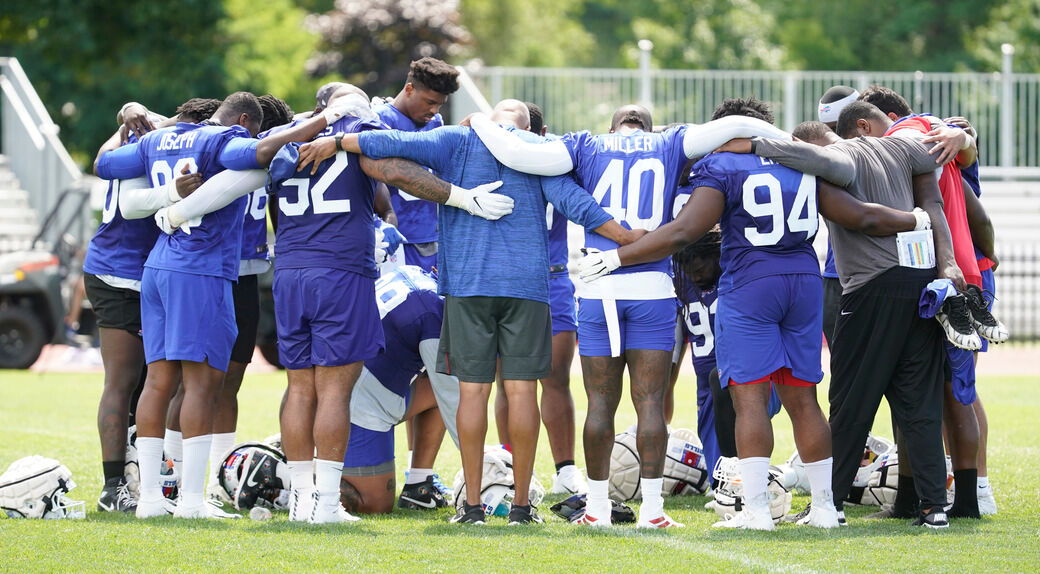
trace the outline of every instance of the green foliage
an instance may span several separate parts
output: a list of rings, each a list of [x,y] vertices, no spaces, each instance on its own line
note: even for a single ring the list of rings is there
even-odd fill
[[[461,0],[462,22],[473,36],[473,45],[467,52],[468,56],[478,58],[490,65],[505,66],[531,66],[558,67],[579,65],[589,61],[596,46],[595,39],[575,17],[581,0]]]
[[[1040,72],[1040,0],[1007,0],[992,10],[987,21],[973,32],[968,41],[968,46],[984,70],[1000,70],[1002,66],[1001,44],[1010,43],[1015,47],[1014,64],[1014,72],[1019,73],[1028,72],[1033,73]]]

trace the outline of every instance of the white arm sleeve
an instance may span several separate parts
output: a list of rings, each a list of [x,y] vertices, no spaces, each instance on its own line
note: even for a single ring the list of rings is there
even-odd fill
[[[565,144],[559,140],[537,143],[526,142],[495,123],[485,115],[477,113],[470,119],[471,126],[484,144],[500,163],[517,171],[542,176],[556,176],[570,172],[573,168],[573,162]]]
[[[264,186],[267,179],[267,171],[262,169],[240,171],[224,170],[215,175],[205,182],[189,196],[170,207],[168,213],[171,226],[176,227],[187,221],[218,210],[228,205],[238,198]]]
[[[431,382],[431,386],[441,415],[449,434],[457,447],[459,444],[456,420],[460,395],[460,389],[458,380],[455,376],[446,375],[436,372],[436,366],[439,343],[439,339],[429,339],[420,341],[419,350]]]
[[[159,188],[153,188],[150,181],[146,176],[137,178],[120,180],[118,183],[119,187],[118,202],[119,209],[124,219],[140,219],[152,216],[156,211],[171,204],[167,185],[174,185],[172,181]]]
[[[683,142],[685,154],[689,158],[693,158],[705,156],[732,139],[757,137],[792,140],[791,135],[767,122],[754,118],[743,116],[728,116],[699,125],[689,125],[686,130]]]

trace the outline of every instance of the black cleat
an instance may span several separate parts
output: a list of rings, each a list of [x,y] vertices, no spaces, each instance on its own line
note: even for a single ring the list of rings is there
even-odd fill
[[[806,507],[801,511],[797,513],[793,514],[788,514],[782,517],[781,521],[785,523],[797,523],[804,518],[808,516],[811,510],[811,503],[808,503]]]
[[[464,502],[463,507],[458,509],[456,514],[449,520],[450,523],[482,525],[485,524],[485,516],[483,508],[480,504],[474,505],[470,505]]]
[[[993,316],[989,309],[989,305],[992,300],[992,296],[987,298],[981,288],[973,284],[968,284],[967,288],[964,293],[971,318],[971,323],[980,336],[993,343],[1006,342],[1010,336],[1006,327],[997,319]]]
[[[511,507],[508,517],[508,525],[535,524],[540,524],[544,522],[537,513],[535,507],[531,505],[522,506],[513,504]]]
[[[449,504],[438,488],[434,481],[434,476],[430,475],[423,482],[412,484],[406,484],[403,488],[398,501],[398,507],[402,508],[420,510],[430,510],[445,507]]]
[[[968,308],[967,299],[965,295],[959,293],[947,298],[935,316],[943,328],[949,341],[958,348],[971,351],[975,351],[981,349],[981,340],[972,323],[972,316]]]
[[[911,524],[913,526],[922,526],[936,530],[949,528],[949,524],[946,512],[940,509],[926,514],[919,515]]]
[[[137,502],[129,491],[126,481],[122,478],[114,478],[107,481],[98,500],[97,507],[100,512],[116,512],[135,513],[137,508]]]

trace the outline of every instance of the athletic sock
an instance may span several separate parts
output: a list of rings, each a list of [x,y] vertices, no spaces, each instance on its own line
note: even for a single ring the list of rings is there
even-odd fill
[[[896,498],[893,504],[893,513],[898,517],[913,517],[917,515],[918,499],[915,487],[915,482],[912,476],[907,476],[899,475]]]
[[[977,476],[977,489],[983,490],[989,488],[990,484],[987,476]]]
[[[175,471],[181,476],[183,456],[183,438],[181,432],[166,428],[163,443],[163,450],[167,459],[173,461]]]
[[[947,515],[953,517],[981,518],[978,507],[977,488],[978,479],[977,474],[977,468],[968,469],[954,470],[955,498],[952,506]],[[973,484],[976,488],[971,488]]]
[[[312,460],[306,460],[302,461],[288,461],[287,464],[290,475],[290,488],[293,490],[306,490],[314,488],[314,464]]]
[[[212,442],[212,435],[205,434],[183,440],[184,457],[183,472],[181,479],[180,505],[190,507],[203,504],[203,495],[206,477],[206,466]]]
[[[742,483],[744,504],[749,505],[751,500],[756,500],[760,495],[764,495],[767,491],[769,478],[769,458],[765,457],[749,457],[745,458],[740,458],[738,462]]]
[[[123,479],[125,471],[125,460],[117,460],[115,461],[103,461],[103,471],[106,484],[117,479]]]
[[[568,466],[574,466],[576,462],[572,459],[568,459],[570,460],[566,460],[556,463],[555,466],[556,472],[558,473],[564,468]]]
[[[162,463],[163,449],[163,439],[156,437],[145,437],[139,436],[135,444],[138,452],[140,479],[140,498],[150,500],[162,498],[162,489],[160,483],[160,467]]]
[[[804,463],[810,486],[812,497],[812,502],[814,506],[822,506],[833,505],[832,478],[833,457],[828,458],[809,463]]]
[[[334,495],[338,500],[340,489],[340,483],[342,478],[343,460],[338,461],[318,459],[314,459],[315,477],[315,487],[319,496],[325,497]]]
[[[209,454],[209,471],[211,475],[215,475],[219,473],[220,468],[228,451],[234,446],[236,434],[234,431],[229,433],[215,433],[212,435],[212,441]]]
[[[589,491],[587,497],[587,503],[586,512],[598,519],[606,519],[610,517],[611,509],[611,505],[608,493],[608,480],[596,480],[588,479]]]
[[[416,484],[424,482],[428,477],[434,474],[433,468],[410,468],[407,474],[406,485]]]
[[[663,483],[663,478],[651,478],[641,477],[640,481],[643,501],[640,507],[640,516],[645,516],[649,518],[655,518],[664,513],[662,491]]]

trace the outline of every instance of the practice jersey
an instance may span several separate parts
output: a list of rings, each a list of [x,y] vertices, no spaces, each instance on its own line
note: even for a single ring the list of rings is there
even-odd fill
[[[295,174],[299,176],[275,182],[279,201],[280,216],[276,233],[275,268],[297,268],[326,267],[349,271],[373,278],[379,276],[373,257],[375,236],[372,222],[374,197],[376,182],[368,177],[360,168],[358,155],[341,151],[321,163],[315,175]],[[366,121],[352,116],[345,116],[326,128],[318,137],[339,133],[352,133],[381,128],[379,123]]]
[[[691,281],[686,281],[684,286],[687,303],[683,313],[684,325],[688,341],[691,347],[693,365],[698,376],[706,376],[716,367],[714,326],[718,292],[717,286],[702,290]]]
[[[695,187],[710,187],[724,193],[726,203],[721,219],[722,239],[720,265],[723,273],[719,281],[719,293],[725,293],[747,282],[769,275],[806,273],[820,276],[819,264],[812,243],[818,229],[816,178],[750,154],[716,153],[705,157],[695,165],[691,183]]]
[[[592,135],[588,131],[568,134],[562,138],[570,153],[579,185],[592,193],[593,197],[605,211],[626,228],[653,230],[671,221],[678,180],[687,160],[683,148],[683,138],[687,126],[678,126],[661,133],[650,133],[639,130],[627,135],[619,133]],[[670,257],[658,261],[622,267],[614,271],[612,275],[651,271],[662,272],[671,275]],[[606,250],[616,249],[619,244],[587,229],[585,235],[585,247]]]
[[[258,169],[255,142],[246,129],[238,125],[229,127],[206,124],[179,123],[174,126],[149,132],[136,144],[106,153],[102,158],[110,160],[98,165],[98,175],[107,179],[149,174],[153,187],[159,187],[177,177],[186,166],[191,173],[201,173],[206,180],[224,169]],[[221,209],[189,221],[190,234],[178,229],[171,235],[161,234],[146,262],[146,267],[196,274],[222,277],[233,281],[237,279],[241,246],[242,220],[246,201],[243,196]]]
[[[95,275],[107,275],[139,281],[142,277],[144,264],[159,235],[160,231],[152,218],[133,219],[129,220],[123,217],[118,206],[119,197],[122,180],[117,179],[109,181],[99,227],[89,243],[83,265],[84,272]],[[136,135],[130,134],[129,144],[137,141]]]
[[[546,212],[546,222],[549,234],[548,237],[549,265],[551,270],[552,269],[562,265],[564,267],[559,271],[566,271],[566,267],[569,259],[568,236],[568,220],[560,213],[555,208],[552,203],[547,203]]]
[[[392,204],[398,219],[398,229],[405,237],[408,243],[427,243],[437,241],[437,204],[411,195],[392,186],[388,186]],[[404,131],[428,131],[443,126],[443,120],[440,114],[436,114],[431,121],[421,128],[416,126],[412,120],[391,104],[376,105],[373,109],[384,123],[391,128]]]
[[[381,276],[376,282],[375,289],[386,345],[383,353],[365,362],[365,366],[384,387],[397,395],[408,399],[412,379],[422,371],[424,365],[419,350],[421,341],[439,338],[443,314],[443,301],[437,293],[437,281],[433,276],[416,266],[401,266]]]

